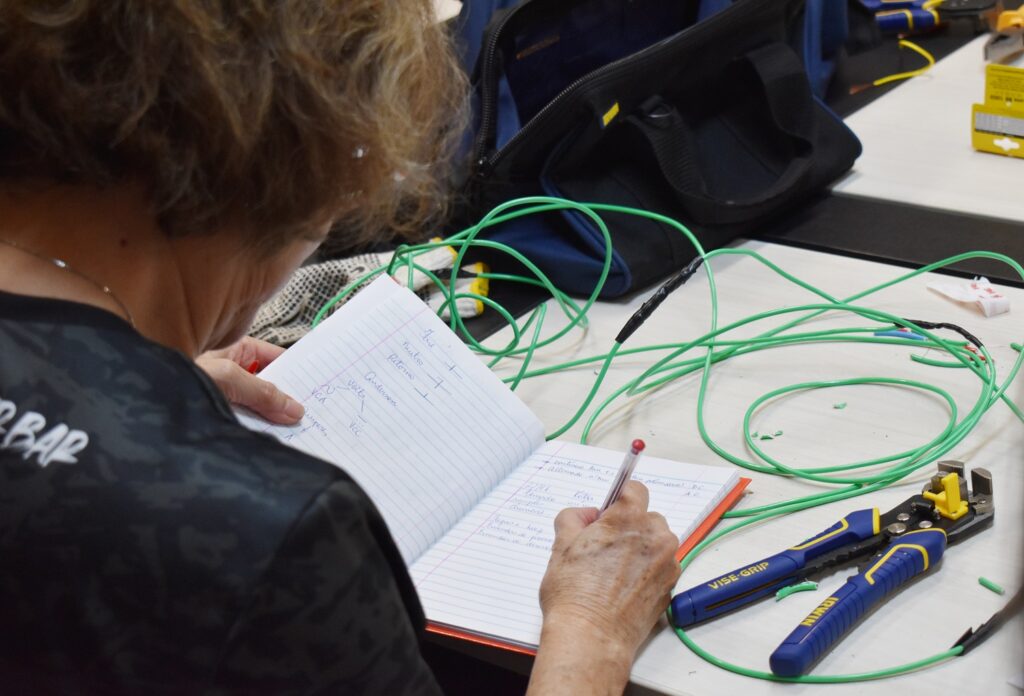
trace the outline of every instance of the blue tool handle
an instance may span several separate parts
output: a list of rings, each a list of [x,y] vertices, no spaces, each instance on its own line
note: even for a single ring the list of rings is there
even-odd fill
[[[886,34],[901,33],[912,31],[918,31],[933,28],[937,22],[937,12],[916,8],[893,10],[880,12],[875,15],[877,24],[881,32]]]
[[[682,628],[745,605],[802,579],[807,562],[836,549],[870,538],[879,532],[879,516],[877,508],[852,512],[824,531],[800,544],[775,555],[725,574],[676,595],[670,605],[670,613],[675,626]]]
[[[674,596],[670,606],[673,623],[680,628],[705,620],[758,599],[782,587],[795,583],[800,570],[804,564],[797,554],[786,551],[723,575]]]
[[[939,562],[946,547],[946,533],[938,527],[911,532],[897,538],[879,554],[873,558],[870,565],[863,573],[849,578],[846,583],[811,612],[771,655],[770,666],[773,673],[781,677],[794,677],[804,674],[813,663],[824,654],[864,615],[874,606],[916,576]]]

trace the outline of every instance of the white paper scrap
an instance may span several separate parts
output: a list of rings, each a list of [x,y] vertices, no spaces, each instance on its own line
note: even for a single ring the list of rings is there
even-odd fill
[[[1009,312],[1010,308],[1009,299],[1003,295],[984,277],[980,277],[966,284],[944,283],[929,283],[928,288],[955,301],[975,304],[985,316],[989,317]]]

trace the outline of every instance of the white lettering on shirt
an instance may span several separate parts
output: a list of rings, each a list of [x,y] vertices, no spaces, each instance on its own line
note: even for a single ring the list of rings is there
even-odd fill
[[[17,413],[17,406],[11,401],[0,399],[0,433],[3,437],[0,441],[0,450],[10,450],[22,453],[22,458],[28,460],[35,457],[39,467],[45,467],[54,462],[72,464],[77,463],[76,455],[88,445],[89,440],[88,433],[72,428],[61,422],[45,432],[46,417],[36,411],[27,411],[15,420]],[[9,430],[5,427],[10,422]]]

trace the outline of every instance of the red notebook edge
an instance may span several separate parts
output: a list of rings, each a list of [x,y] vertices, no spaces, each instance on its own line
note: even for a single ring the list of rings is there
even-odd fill
[[[684,542],[680,546],[675,555],[675,560],[679,562],[698,544],[704,539],[715,525],[719,522],[723,515],[737,503],[752,480],[745,477],[740,477],[737,483],[733,488]]]
[[[426,628],[428,632],[481,645],[530,656],[536,656],[537,649],[518,645],[497,640],[432,623],[428,621]]]
[[[676,553],[675,558],[677,562],[682,560],[692,549],[704,539],[725,513],[737,503],[752,480],[742,476],[733,488],[694,531],[680,546]],[[536,656],[537,649],[513,644],[448,627],[428,622],[426,628],[428,632],[477,644],[531,656]]]

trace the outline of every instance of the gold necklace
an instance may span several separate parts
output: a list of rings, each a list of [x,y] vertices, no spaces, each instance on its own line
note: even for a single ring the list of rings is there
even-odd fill
[[[126,319],[133,329],[136,328],[134,319],[127,307],[115,293],[106,285],[99,283],[89,276],[74,268],[62,259],[45,255],[5,238],[0,237],[0,242],[8,246],[47,262],[51,263],[58,268],[74,274],[91,284],[106,295],[117,304]]]

